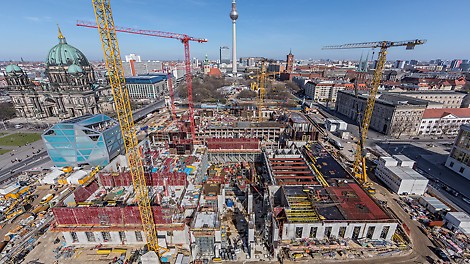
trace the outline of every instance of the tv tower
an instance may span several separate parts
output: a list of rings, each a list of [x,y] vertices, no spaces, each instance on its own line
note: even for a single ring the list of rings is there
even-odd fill
[[[237,66],[236,47],[236,21],[238,18],[238,13],[236,9],[236,0],[232,0],[232,9],[230,13],[230,17],[232,20],[232,71],[233,77],[237,77]]]

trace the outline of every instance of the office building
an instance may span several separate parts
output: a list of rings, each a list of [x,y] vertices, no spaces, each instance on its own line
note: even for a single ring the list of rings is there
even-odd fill
[[[438,109],[426,109],[423,114],[418,134],[423,135],[454,135],[458,134],[461,125],[470,123],[470,108],[442,108]]]
[[[129,97],[134,100],[143,99],[156,100],[163,99],[166,94],[168,94],[167,75],[163,74],[158,74],[154,75],[144,75],[126,78],[126,87],[129,93]]]
[[[398,137],[402,135],[416,135],[421,124],[421,119],[426,108],[436,103],[432,102],[391,93],[379,94],[374,107],[370,124],[370,128],[387,135],[392,135]],[[336,104],[336,111],[354,120],[363,119],[358,113],[364,113],[367,103],[367,94],[361,92],[357,97],[353,91],[338,91],[338,96]]]
[[[460,130],[458,135],[455,140],[453,147],[446,161],[445,166],[464,177],[470,180],[470,124],[465,124],[460,126]]]
[[[43,133],[42,137],[49,156],[55,165],[59,167],[68,166],[78,166],[86,164],[94,166],[102,166],[106,165],[115,157],[124,152],[123,142],[119,123],[115,120],[102,114],[96,115],[88,115],[64,121],[54,125]]]

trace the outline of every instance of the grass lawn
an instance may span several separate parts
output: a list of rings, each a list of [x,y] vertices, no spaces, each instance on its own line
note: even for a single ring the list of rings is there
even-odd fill
[[[4,149],[0,148],[0,155],[2,155],[10,151],[9,149]]]
[[[26,144],[39,140],[41,137],[39,133],[17,133],[6,136],[0,138],[0,145],[7,146],[23,146]]]
[[[7,134],[8,133],[0,132],[0,137],[1,137]]]

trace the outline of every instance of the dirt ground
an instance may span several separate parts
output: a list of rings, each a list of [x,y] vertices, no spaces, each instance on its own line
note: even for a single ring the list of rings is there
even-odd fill
[[[121,254],[112,253],[108,255],[101,255],[97,254],[97,250],[91,247],[85,248],[74,248],[74,254],[69,258],[62,257],[56,260],[54,250],[55,249],[63,244],[62,234],[60,233],[48,231],[39,240],[39,244],[25,257],[25,261],[22,263],[35,264],[50,264],[54,263],[63,264],[76,264],[89,263],[106,264],[111,263],[114,258],[119,258]],[[133,250],[140,249],[138,248],[127,247],[126,259],[130,256]],[[54,245],[54,240],[58,237],[62,240],[58,243]],[[118,247],[122,249],[122,246]]]

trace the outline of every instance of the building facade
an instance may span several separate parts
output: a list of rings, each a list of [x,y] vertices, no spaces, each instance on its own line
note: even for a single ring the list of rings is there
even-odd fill
[[[458,135],[454,143],[454,145],[445,164],[445,166],[464,177],[470,179],[470,124],[460,125],[460,130]]]
[[[111,96],[111,90],[107,87],[101,87],[96,83],[94,70],[83,53],[74,47],[69,45],[59,29],[59,43],[50,50],[46,62],[46,69],[45,73],[49,81],[48,83],[34,84],[22,69],[16,65],[9,65],[6,69],[4,74],[9,87],[8,90],[15,108],[17,117],[36,118],[58,117],[63,119],[77,117],[87,114],[96,114],[102,112],[101,108],[108,104]]]
[[[470,108],[443,108],[441,109],[426,109],[423,114],[423,117],[421,121],[421,125],[418,133],[421,135],[455,135],[459,133],[460,127],[462,124],[466,124],[470,123]]]
[[[445,108],[460,108],[462,104],[463,100],[467,93],[458,92],[454,91],[404,91],[398,93],[408,97],[419,99],[432,101],[438,103],[443,104]]]
[[[48,152],[49,156],[56,166],[60,167],[67,166],[78,166],[84,164],[88,164],[94,166],[102,166],[106,165],[115,157],[124,151],[122,135],[118,121],[102,114],[97,115],[88,115],[64,121],[53,126],[42,134],[42,138]]]
[[[423,114],[429,102],[422,100],[391,94],[381,94],[376,101],[370,124],[370,128],[387,135],[392,135],[398,137],[402,135],[417,135]],[[363,120],[360,113],[364,113],[367,103],[367,94],[362,93],[357,96],[351,91],[339,91],[336,106],[336,111],[354,120]]]
[[[290,52],[287,56],[287,60],[286,71],[288,73],[292,73],[294,64],[294,56],[291,51]]]
[[[128,89],[129,97],[134,100],[142,99],[157,100],[162,99],[168,94],[167,75],[145,75],[126,78],[126,88]]]

